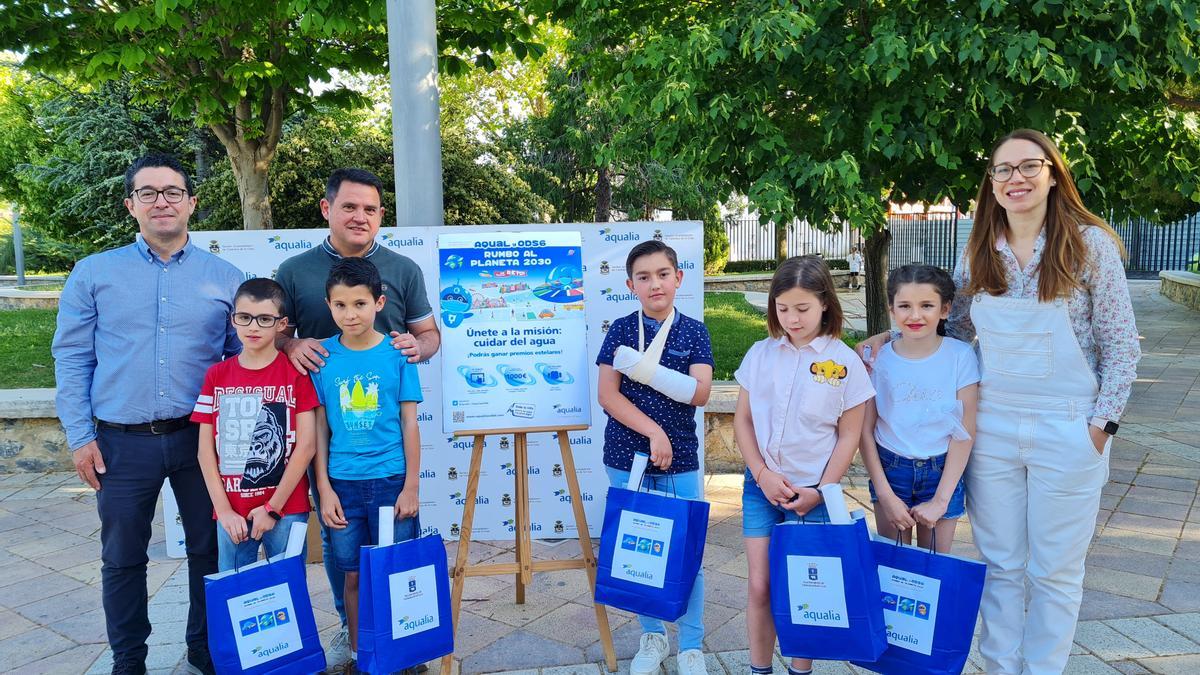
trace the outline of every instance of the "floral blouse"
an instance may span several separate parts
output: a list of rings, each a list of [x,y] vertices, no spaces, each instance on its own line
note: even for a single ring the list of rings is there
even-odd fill
[[[1130,394],[1141,352],[1124,267],[1117,248],[1107,233],[1100,228],[1089,225],[1082,232],[1088,252],[1081,278],[1084,287],[1072,291],[1068,299],[1068,312],[1073,330],[1086,360],[1095,373],[1100,384],[1094,415],[1112,421],[1119,420]],[[1045,245],[1044,230],[1036,240],[1032,257],[1023,271],[1005,238],[1001,237],[995,243],[1004,263],[1008,288],[1004,297],[1037,299],[1038,293],[1039,267]],[[961,292],[967,285],[969,273],[965,251],[952,276],[960,292],[956,295],[947,324],[947,335],[969,342],[976,338],[970,315],[971,297]]]

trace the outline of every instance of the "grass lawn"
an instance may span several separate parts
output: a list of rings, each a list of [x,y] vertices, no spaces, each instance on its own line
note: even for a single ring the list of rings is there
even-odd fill
[[[713,379],[718,380],[733,380],[733,374],[751,345],[767,336],[765,316],[747,302],[740,292],[704,293],[704,321],[712,338],[715,365]]]
[[[54,387],[54,372],[50,349],[51,341],[55,327],[56,310],[44,309],[25,309],[21,310],[0,311],[0,389]]]
[[[27,309],[23,310],[0,311],[0,389],[55,387],[53,365],[50,353],[50,345],[55,327],[56,310]],[[704,319],[712,338],[715,361],[714,380],[733,380],[733,374],[751,345],[767,335],[764,316],[745,300],[741,293],[730,292],[726,293],[705,293]],[[842,339],[852,347],[856,340],[848,336]]]

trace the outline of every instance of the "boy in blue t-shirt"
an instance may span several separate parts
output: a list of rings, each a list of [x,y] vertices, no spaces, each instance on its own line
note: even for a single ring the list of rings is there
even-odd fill
[[[674,249],[659,241],[650,240],[633,247],[626,260],[627,285],[641,303],[641,309],[611,323],[596,361],[599,366],[598,396],[609,418],[605,430],[603,459],[612,485],[626,486],[635,453],[649,454],[650,459],[642,483],[645,487],[695,499],[702,498],[703,474],[699,465],[695,411],[709,399],[714,362],[709,334],[703,323],[674,311],[674,298],[683,278]],[[703,572],[696,578],[685,614],[678,620],[679,632],[678,673],[689,675],[706,672],[703,654]],[[669,650],[665,627],[661,619],[639,616],[643,631],[638,652],[629,666],[631,675],[656,673]]]
[[[322,520],[330,530],[330,547],[337,567],[345,573],[345,603],[352,658],[356,658],[358,617],[358,578],[360,546],[378,544],[379,507],[393,506],[395,542],[412,538],[418,535],[418,480],[420,469],[420,441],[417,420],[417,404],[422,398],[416,367],[374,327],[375,316],[386,302],[377,268],[365,258],[345,258],[332,265],[326,285],[327,304],[342,333],[321,342],[329,354],[322,369],[311,377],[323,407],[317,409],[316,481],[320,497]]]

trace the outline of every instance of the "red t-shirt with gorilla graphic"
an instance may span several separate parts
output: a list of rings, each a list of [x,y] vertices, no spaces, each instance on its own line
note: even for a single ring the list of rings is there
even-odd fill
[[[214,365],[207,372],[191,420],[212,425],[220,475],[231,506],[239,515],[247,516],[250,511],[270,499],[279,484],[296,443],[296,414],[316,409],[319,404],[312,382],[307,374],[299,375],[283,353],[279,353],[271,364],[259,370],[244,369],[236,356]],[[285,515],[309,512],[309,482],[304,475],[280,512]]]

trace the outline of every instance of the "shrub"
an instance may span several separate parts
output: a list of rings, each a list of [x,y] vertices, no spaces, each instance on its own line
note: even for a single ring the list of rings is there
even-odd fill
[[[724,225],[724,221],[721,217],[719,206],[714,204],[707,212],[703,222],[704,250],[704,270],[706,275],[713,275],[720,274],[727,266],[730,250],[730,243]]]

